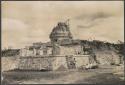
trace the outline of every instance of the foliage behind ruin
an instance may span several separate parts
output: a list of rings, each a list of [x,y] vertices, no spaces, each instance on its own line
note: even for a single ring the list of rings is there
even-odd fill
[[[124,43],[122,42],[120,42],[116,44],[102,41],[96,40],[91,41],[85,40],[80,40],[80,41],[82,45],[86,45],[90,47],[93,51],[99,51],[110,50],[116,52],[118,54],[123,56],[124,54],[124,50],[125,52],[124,47]],[[20,49],[5,49],[3,50],[2,51],[2,57],[9,56],[14,56],[19,55]]]

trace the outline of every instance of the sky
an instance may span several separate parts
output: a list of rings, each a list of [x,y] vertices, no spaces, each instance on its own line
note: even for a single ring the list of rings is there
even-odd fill
[[[113,43],[117,43],[118,40],[123,41],[124,41],[124,5],[123,1],[2,1],[2,49],[10,47],[13,48],[22,48],[26,46],[30,45],[35,42],[46,42],[50,41],[49,36],[54,26],[56,26],[58,22],[64,22],[68,19],[69,19],[70,29],[74,39],[89,40],[94,40],[94,39],[103,41],[107,41]]]

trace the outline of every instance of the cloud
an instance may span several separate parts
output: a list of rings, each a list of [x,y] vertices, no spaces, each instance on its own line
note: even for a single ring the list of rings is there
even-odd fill
[[[103,19],[108,18],[114,15],[107,14],[102,12],[98,12],[100,13],[97,13],[91,16],[91,20],[93,21],[97,19]]]
[[[119,1],[103,1],[99,2],[93,1],[84,1],[86,2],[81,1],[69,2],[71,1],[66,2],[64,1],[58,2],[51,1],[53,2],[47,1],[48,2],[39,1],[35,2],[29,1],[25,2],[21,1],[19,2],[11,1],[5,1],[2,5],[2,46],[10,46],[19,47],[24,46],[28,43],[37,42],[38,41],[44,42],[49,41],[49,35],[51,32],[54,26],[56,26],[58,22],[63,21],[70,19],[70,29],[72,34],[75,39],[87,39],[90,37],[95,36],[96,39],[114,41],[120,40],[124,40],[123,35],[124,37],[124,31],[123,33],[124,28],[123,24],[124,20],[123,16],[124,12],[123,13],[124,6],[123,2]]]
[[[24,39],[27,35],[28,30],[27,32],[28,26],[28,25],[21,21],[16,19],[7,18],[3,18],[2,21],[2,48],[10,46],[13,47],[19,47],[17,46],[21,47],[22,45],[22,43],[20,42],[24,41]],[[16,44],[17,42],[18,44],[19,45]]]
[[[25,23],[21,21],[16,19],[6,18],[2,18],[2,22],[3,26],[2,24],[2,30],[26,30],[28,27]]]
[[[94,26],[100,24],[98,23],[102,22],[107,19],[111,17],[113,17],[113,15],[102,12],[97,12],[97,13],[86,15],[85,14],[75,17],[75,20],[82,22],[82,23],[79,24],[81,25],[77,25],[77,28],[90,28]]]
[[[76,20],[82,20],[88,18],[92,20],[92,21],[99,18],[99,19],[102,18],[107,18],[111,16],[114,16],[112,15],[107,13],[101,12],[94,12],[96,13],[87,14],[83,14],[75,17]]]
[[[82,29],[77,28],[78,25],[77,24],[75,28],[73,29],[76,29],[72,31],[73,35],[74,35],[79,39],[87,39],[91,37],[95,37],[95,39],[107,41],[112,42],[117,42],[117,40],[121,40],[124,41],[124,22],[123,24],[124,19],[123,17],[119,18],[120,17],[109,17],[111,18],[104,19],[102,23],[102,21],[98,21],[98,24],[97,24],[93,26],[88,29],[89,28],[82,28],[84,29],[80,28]]]
[[[89,28],[90,28],[94,26],[95,25],[97,24],[92,23],[88,25],[77,25],[77,28],[86,28],[84,29]]]

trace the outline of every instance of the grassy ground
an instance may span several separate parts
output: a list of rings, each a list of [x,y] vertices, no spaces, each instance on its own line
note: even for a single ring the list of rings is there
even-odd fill
[[[18,71],[13,71],[5,72],[3,73],[4,79],[3,84],[9,83],[10,84],[18,84],[16,83],[21,84],[78,84],[76,83],[83,84],[120,84],[118,85],[123,84],[123,80],[120,79],[119,76],[115,75],[112,73],[112,69],[113,67],[107,68],[109,67],[102,67],[104,68],[93,69],[80,71],[76,70],[64,71],[55,71],[45,72],[27,71],[19,72],[21,71],[16,72]]]

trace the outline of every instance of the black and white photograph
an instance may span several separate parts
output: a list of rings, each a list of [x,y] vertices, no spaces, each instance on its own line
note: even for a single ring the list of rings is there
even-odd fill
[[[124,1],[1,1],[1,81],[2,85],[13,84],[74,84],[102,84],[109,85],[107,84],[118,85],[125,85],[124,74],[124,42]]]

